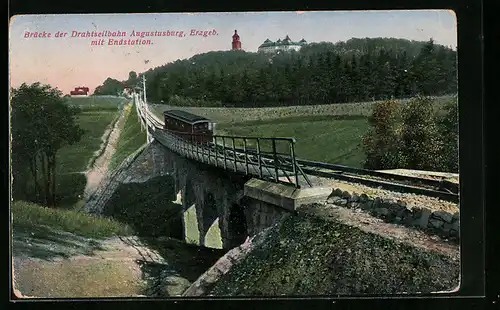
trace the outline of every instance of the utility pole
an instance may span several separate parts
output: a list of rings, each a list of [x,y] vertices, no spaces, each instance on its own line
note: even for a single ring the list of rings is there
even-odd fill
[[[145,75],[142,76],[143,80],[143,84],[144,100],[145,105],[147,101],[146,100],[146,86],[145,81],[146,83]]]

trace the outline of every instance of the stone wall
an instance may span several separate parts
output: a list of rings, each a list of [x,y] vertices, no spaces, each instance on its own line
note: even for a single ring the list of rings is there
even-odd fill
[[[244,207],[246,220],[247,220],[247,231],[250,237],[256,235],[269,227],[273,225],[277,222],[287,214],[290,214],[290,212],[280,207],[272,205],[268,203],[247,197],[246,196],[242,202]]]
[[[327,200],[327,204],[345,207],[353,209],[361,209],[375,217],[383,219],[386,222],[403,225],[409,227],[417,228],[436,235],[458,241],[460,236],[460,232],[459,211],[453,214],[443,211],[432,211],[424,206],[418,207],[408,208],[406,203],[400,200],[382,199],[378,197],[374,198],[370,198],[365,194],[350,193],[339,189],[334,189]]]

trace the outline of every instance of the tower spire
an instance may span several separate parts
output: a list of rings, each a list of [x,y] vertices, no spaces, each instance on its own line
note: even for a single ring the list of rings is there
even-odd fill
[[[235,30],[235,32],[233,36],[232,37],[232,50],[241,50],[241,43],[239,35],[237,34],[237,30]]]

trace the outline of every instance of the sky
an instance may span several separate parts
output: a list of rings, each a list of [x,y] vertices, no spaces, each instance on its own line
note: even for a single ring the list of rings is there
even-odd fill
[[[454,12],[445,10],[427,10],[423,11],[347,11],[247,13],[104,14],[32,15],[21,15],[13,17],[10,22],[9,52],[10,86],[16,88],[22,84],[38,82],[56,87],[66,94],[75,87],[86,86],[92,91],[108,77],[126,81],[131,70],[140,73],[179,59],[185,59],[204,52],[230,50],[234,30],[238,30],[243,50],[253,52],[268,38],[273,41],[288,35],[294,42],[303,39],[309,42],[332,42],[345,41],[351,38],[388,37],[425,41],[432,37],[436,43],[457,48],[457,27]],[[151,44],[135,45],[108,45],[108,38],[104,38],[104,45],[91,45],[92,40],[100,38],[72,37],[73,32],[105,31],[126,33],[126,37],[116,37],[112,39],[138,39],[131,36],[132,31],[184,31],[185,36],[160,36],[143,38],[151,40]],[[216,35],[205,36],[190,36],[192,30],[201,31],[215,31]],[[52,36],[43,38],[25,37],[28,33],[45,32]],[[65,37],[56,37],[57,32],[68,33]]]

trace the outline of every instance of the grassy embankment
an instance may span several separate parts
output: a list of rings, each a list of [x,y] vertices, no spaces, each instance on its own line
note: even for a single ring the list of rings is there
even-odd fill
[[[12,203],[12,222],[14,231],[19,230],[41,231],[46,227],[57,230],[66,231],[81,236],[91,238],[103,238],[118,235],[127,235],[132,232],[131,228],[124,224],[114,220],[100,217],[77,211],[72,210],[58,209],[45,207],[31,203],[20,201],[16,201]]]
[[[85,98],[74,98],[68,99],[68,104],[78,105],[82,112],[77,116],[78,125],[86,131],[81,140],[73,145],[68,145],[59,150],[57,157],[57,195],[61,197],[60,206],[67,207],[82,203],[80,196],[82,195],[86,184],[86,177],[85,173],[89,163],[101,146],[102,142],[102,137],[108,127],[119,115],[119,106],[124,102],[124,98],[98,98],[89,97]]]
[[[141,129],[140,122],[138,118],[136,108],[132,104],[125,106],[126,119],[124,127],[120,135],[118,144],[115,152],[112,157],[109,168],[112,170],[119,166],[121,162],[143,145],[146,141],[146,131]]]
[[[244,260],[236,265],[213,286],[207,294],[218,296],[257,296],[261,295],[274,296],[289,295],[386,294],[441,291],[454,289],[459,283],[460,263],[447,256],[419,248],[360,230],[332,219],[328,220],[311,216],[289,216],[263,236],[257,237],[264,238]]]
[[[217,134],[270,137],[276,136],[285,137],[292,137],[296,139],[296,155],[301,158],[338,164],[342,164],[361,168],[365,157],[362,147],[362,138],[369,128],[367,118],[371,113],[374,102],[359,103],[333,104],[324,105],[262,108],[214,108],[192,107],[168,107],[185,110],[209,118],[217,123],[216,130]],[[439,110],[450,97],[440,97],[435,100],[435,110]],[[155,106],[153,110],[158,116],[162,118],[162,111],[167,107]]]

